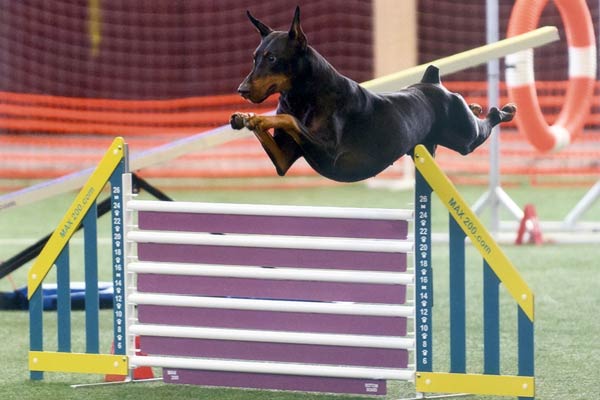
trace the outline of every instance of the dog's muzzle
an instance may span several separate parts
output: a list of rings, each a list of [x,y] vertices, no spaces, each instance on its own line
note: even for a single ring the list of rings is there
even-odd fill
[[[248,99],[250,95],[250,85],[249,85],[245,82],[238,87],[238,92],[243,98]]]

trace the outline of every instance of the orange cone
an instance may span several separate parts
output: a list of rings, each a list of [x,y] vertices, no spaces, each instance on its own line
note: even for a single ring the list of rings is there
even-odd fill
[[[516,245],[520,245],[524,243],[525,234],[527,234],[529,238],[528,243],[533,243],[539,245],[543,243],[542,235],[539,222],[535,208],[533,204],[526,204],[524,211],[524,215],[521,221],[518,229],[517,236],[515,242]]]
[[[154,379],[154,374],[152,368],[148,366],[142,366],[134,369],[133,375],[133,379],[135,380]],[[115,382],[124,381],[126,378],[126,376],[120,375],[109,374],[105,376],[105,382]],[[140,340],[139,336],[135,336],[135,346],[138,350],[140,348]],[[141,356],[146,356],[147,354],[137,350],[136,355]],[[111,345],[111,349],[110,354],[114,354],[114,341]]]

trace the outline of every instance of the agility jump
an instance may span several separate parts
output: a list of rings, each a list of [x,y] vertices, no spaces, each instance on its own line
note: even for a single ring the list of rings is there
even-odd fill
[[[422,145],[413,151],[416,169],[414,243],[409,241],[405,229],[413,211],[384,210],[372,215],[363,210],[278,208],[268,206],[268,215],[245,215],[231,205],[212,213],[207,205],[169,205],[130,201],[126,177],[128,168],[126,143],[120,138],[116,140],[88,180],[31,269],[28,279],[31,322],[29,364],[32,379],[42,379],[45,370],[130,376],[135,367],[150,365],[165,368],[165,378],[176,375],[200,383],[218,385],[224,374],[252,373],[261,375],[266,386],[278,381],[279,389],[338,391],[383,394],[387,379],[414,381],[417,392],[478,393],[534,398],[535,391],[533,356],[534,295]],[[436,192],[453,217],[450,232],[451,269],[450,298],[450,371],[433,372],[433,359],[431,309],[434,296],[431,276],[431,193]],[[114,304],[114,354],[99,354],[97,294],[97,275],[95,202],[107,182],[111,183]],[[174,221],[198,212],[221,216],[217,220],[244,218],[270,219],[277,208],[276,227],[288,226],[280,221],[323,221],[334,230],[326,239],[322,231],[310,233],[301,240],[290,240],[303,232],[262,232],[250,240],[247,232],[228,231],[241,224],[217,225],[195,234],[175,225],[175,233],[144,231],[144,220],[153,213]],[[484,372],[478,374],[466,373],[464,259],[464,242],[467,235],[484,258]],[[86,353],[71,353],[68,242],[76,227],[83,223],[86,249]],[[442,73],[467,67],[557,39],[556,28],[545,28],[436,62]],[[518,306],[519,371],[517,376],[499,375],[499,323],[498,286],[503,283]],[[285,330],[264,323],[239,327],[217,326],[226,313],[232,321],[241,322],[236,313],[275,315],[299,314],[294,323],[302,321],[301,315],[319,315],[330,331],[311,332],[307,326]],[[56,263],[58,287],[58,351],[44,351],[41,283]],[[145,321],[151,307],[176,307],[192,314],[212,310],[213,318],[201,318],[216,326],[192,326],[179,330],[182,321],[161,327],[163,321]],[[218,281],[229,290],[198,294],[196,284],[181,294],[168,285],[156,285],[156,275],[162,275],[166,281]],[[181,341],[215,341],[228,344],[211,349],[224,351],[206,359],[181,353]],[[252,343],[255,349],[267,346],[275,360],[254,359],[254,355],[238,353],[235,342]],[[173,246],[193,249],[191,259],[177,259],[178,251],[161,251]],[[203,249],[219,250],[220,260],[197,259]],[[136,356],[135,336],[141,336],[141,347],[149,346],[150,356]],[[222,143],[238,133],[219,131],[209,137]],[[364,83],[385,90],[399,80]],[[309,348],[306,359],[279,359],[277,355],[301,356],[306,353],[292,349]],[[355,237],[356,232],[366,232],[371,224],[380,236]],[[336,379],[353,381],[353,389],[337,388]],[[172,145],[169,150],[178,153],[184,145],[189,152],[189,140]],[[240,281],[256,283],[244,292],[237,292]],[[270,281],[292,288],[283,296]],[[303,298],[317,287],[323,298]],[[377,265],[365,262],[366,254],[379,260]],[[367,324],[369,330],[355,320],[382,322]],[[343,353],[353,355],[345,360],[336,359]],[[172,261],[159,258],[169,254],[176,256]],[[315,256],[323,265],[309,264]],[[143,259],[153,252],[159,259]],[[138,220],[138,228],[133,229],[134,215]],[[297,256],[291,260],[285,258],[289,252]],[[374,350],[382,356],[368,357]],[[408,254],[414,254],[411,269]]]
[[[188,203],[164,203],[132,200],[125,202],[125,210],[136,227],[126,231],[126,239],[136,244],[137,251],[126,268],[129,282],[137,282],[137,287],[129,292],[127,300],[138,307],[128,307],[128,320],[140,321],[128,326],[128,331],[141,337],[141,350],[150,356],[128,358],[133,365],[163,366],[165,382],[291,390],[385,394],[385,379],[413,380],[414,371],[409,368],[409,353],[415,346],[414,337],[408,333],[414,310],[407,296],[407,288],[415,280],[412,271],[407,271],[407,253],[412,251],[413,243],[407,239],[408,219],[412,218],[412,210],[369,210],[313,207]]]
[[[31,333],[30,369],[32,379],[41,379],[44,371],[58,371],[126,375],[139,366],[163,367],[163,378],[166,382],[368,394],[385,394],[387,380],[414,381],[417,392],[480,393],[533,398],[535,391],[533,368],[533,294],[422,145],[414,150],[417,179],[415,195],[416,210],[371,210],[309,207],[225,205],[139,201],[132,198],[126,166],[126,145],[120,137],[114,142],[89,182],[85,185],[29,274]],[[73,226],[85,220],[104,184],[110,181],[113,200],[114,334],[115,354],[98,354],[97,330],[98,308],[86,306],[88,341],[86,353],[72,353],[70,347],[67,242]],[[455,224],[451,231],[451,327],[450,335],[451,371],[434,372],[432,339],[435,332],[431,323],[433,294],[431,267],[431,190],[445,203]],[[464,240],[468,235],[485,260],[485,372],[478,374],[465,373]],[[501,281],[518,305],[519,376],[499,375],[498,286]],[[41,282],[56,261],[59,280],[58,319],[59,351],[43,350]],[[86,277],[90,300],[97,289],[97,265],[87,256]],[[135,337],[140,336],[141,349],[150,356],[136,356]],[[409,240],[408,221],[414,217],[415,241]],[[95,233],[84,238],[94,244]],[[408,261],[413,253],[414,269]]]

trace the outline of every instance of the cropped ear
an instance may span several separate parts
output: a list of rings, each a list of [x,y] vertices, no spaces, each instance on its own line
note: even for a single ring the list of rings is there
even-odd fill
[[[296,41],[303,50],[307,47],[307,40],[305,35],[300,25],[300,9],[297,5],[295,12],[292,24],[289,31],[289,38]]]
[[[248,10],[247,12],[247,16],[263,38],[272,32],[274,31],[269,27],[264,24],[260,21],[252,16],[252,15]]]

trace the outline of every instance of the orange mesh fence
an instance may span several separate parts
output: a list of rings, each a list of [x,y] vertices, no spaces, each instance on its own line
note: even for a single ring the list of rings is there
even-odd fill
[[[227,95],[169,100],[160,100],[150,101],[74,98],[6,92],[0,92],[0,128],[9,132],[64,133],[119,135],[125,132],[128,136],[137,135],[170,134],[189,134],[198,132],[227,123],[232,109],[249,110],[266,110],[274,107],[275,101],[270,101],[259,107],[250,105],[235,95]]]
[[[209,96],[169,100],[124,100],[73,98],[5,92],[0,92],[0,154],[0,179],[50,179],[94,165],[114,135],[125,135],[134,152],[146,150],[186,136],[226,124],[232,111],[264,112],[275,108],[277,99],[271,99],[259,106],[249,104],[236,95]],[[598,176],[600,172],[600,86],[597,85],[593,111],[588,119],[585,132],[568,148],[557,154],[542,155],[529,145],[513,124],[507,124],[502,128],[501,163],[503,175],[528,176],[532,182],[538,182],[543,175]],[[163,165],[148,168],[141,172],[145,177],[183,178],[275,177],[274,169],[255,138],[246,138],[206,151],[189,154]],[[449,174],[473,182],[479,176],[483,182],[488,171],[489,149],[487,144],[468,157],[463,157],[442,148],[438,154],[438,161]],[[540,104],[550,124],[559,112],[566,82],[538,82]],[[468,102],[476,102],[487,108],[486,82],[446,82],[449,89],[463,94]],[[301,160],[289,173],[294,177],[315,176],[313,171]],[[384,175],[395,179],[401,175],[400,168],[388,170]],[[500,103],[507,103],[506,90],[502,85]]]
[[[236,95],[221,95],[168,100],[124,100],[79,98],[6,92],[0,93],[0,179],[48,179],[57,177],[94,165],[114,136],[125,136],[135,152],[149,149],[189,135],[227,124],[232,111],[265,112],[276,107],[276,97],[260,105],[252,105]],[[259,173],[240,169],[228,170],[208,154],[184,156],[172,165],[153,168],[146,173],[150,176],[183,177],[188,176],[232,176],[237,173],[256,176]],[[241,160],[251,157],[244,148],[234,156]],[[221,159],[231,159],[232,155],[225,157],[219,153]],[[202,158],[202,165],[198,164],[198,157]]]

